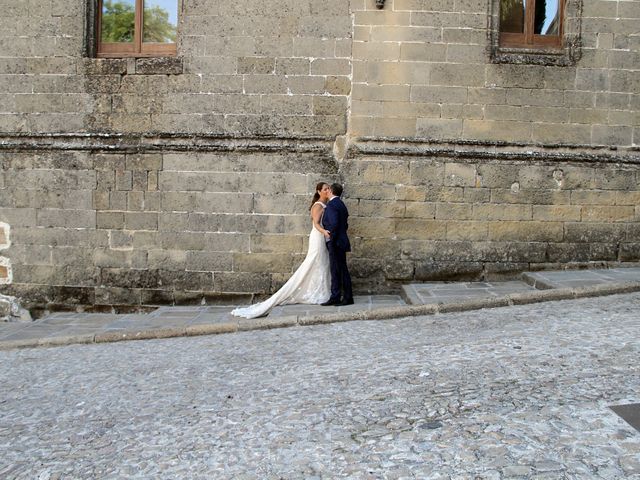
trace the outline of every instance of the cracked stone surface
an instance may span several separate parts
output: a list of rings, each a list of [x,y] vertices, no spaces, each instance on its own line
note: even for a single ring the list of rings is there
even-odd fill
[[[353,478],[358,479],[497,479],[524,478],[547,479],[640,479],[640,434],[607,407],[640,401],[640,294],[631,294],[376,322],[354,322],[213,336],[5,351],[0,353],[2,392],[0,399],[0,479],[170,478],[207,479]]]

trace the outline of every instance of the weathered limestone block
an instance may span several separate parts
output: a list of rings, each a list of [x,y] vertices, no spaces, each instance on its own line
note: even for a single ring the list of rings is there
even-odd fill
[[[635,206],[586,206],[582,208],[582,220],[585,222],[632,222],[635,218]]]
[[[233,265],[237,272],[247,272],[260,273],[264,272],[275,273],[290,273],[292,270],[292,264],[293,258],[289,255],[283,255],[280,253],[235,253],[233,256]]]
[[[560,222],[519,221],[504,221],[500,222],[489,222],[489,239],[497,241],[539,241],[558,242],[563,240],[563,224]]]
[[[406,219],[397,219],[395,222],[394,231],[397,238],[402,239],[434,240],[446,238],[446,222],[438,220]],[[370,223],[374,224],[375,220]]]
[[[531,205],[511,204],[483,203],[485,204],[477,204],[473,206],[473,218],[477,220],[532,220],[532,210]]]
[[[488,222],[468,221],[464,222],[458,221],[452,221],[447,223],[446,228],[446,240],[455,241],[467,240],[478,241],[483,241],[488,239]]]
[[[149,58],[137,58],[135,62],[135,73],[145,75],[153,74],[172,75],[183,74],[183,59],[180,57],[159,57],[155,58],[151,57]]]
[[[533,205],[532,216],[533,214],[533,220],[552,221],[563,221],[567,222],[580,221],[582,216],[582,209],[580,206],[568,205]]]
[[[218,291],[233,293],[252,293],[261,294],[268,293],[271,289],[271,278],[268,273],[230,272],[214,273],[215,288]]]
[[[303,252],[303,238],[299,236],[294,236],[289,234],[281,235],[261,235],[251,235],[250,244],[251,253],[267,253],[272,254],[276,253],[289,254],[297,252]]]

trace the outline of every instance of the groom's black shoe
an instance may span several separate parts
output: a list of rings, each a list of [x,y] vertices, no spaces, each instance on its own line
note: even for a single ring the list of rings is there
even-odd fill
[[[354,300],[352,299],[345,299],[335,305],[340,306],[354,305]]]
[[[323,303],[320,304],[323,306],[331,306],[338,305],[342,302],[338,299],[329,299],[329,300]]]

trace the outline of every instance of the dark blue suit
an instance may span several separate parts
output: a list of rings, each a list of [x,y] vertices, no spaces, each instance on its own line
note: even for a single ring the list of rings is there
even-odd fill
[[[346,252],[351,251],[350,241],[347,235],[348,223],[348,210],[342,201],[339,197],[335,197],[327,203],[322,220],[323,227],[330,232],[330,240],[326,242],[330,258],[331,280],[331,296],[330,301],[340,301],[342,292],[342,301],[353,301],[353,296],[351,279],[346,260]]]

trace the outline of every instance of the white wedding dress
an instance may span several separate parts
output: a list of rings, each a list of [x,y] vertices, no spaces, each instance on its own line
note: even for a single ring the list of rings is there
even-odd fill
[[[293,304],[320,304],[330,299],[331,287],[330,266],[329,255],[324,236],[313,226],[309,238],[308,252],[303,262],[287,282],[273,295],[265,301],[247,307],[234,309],[231,313],[236,316],[247,318],[254,318],[266,315],[273,308],[278,305]],[[324,208],[326,206],[321,202],[315,202]]]

